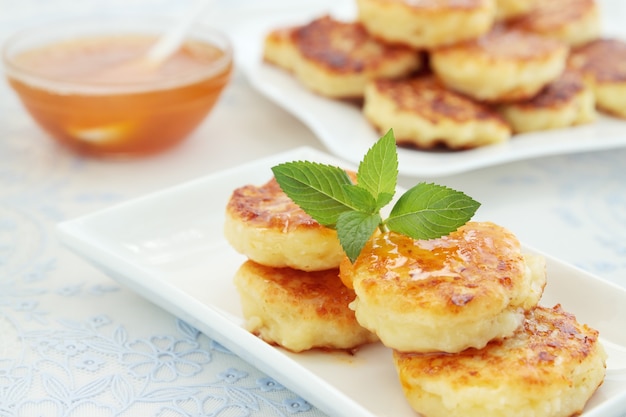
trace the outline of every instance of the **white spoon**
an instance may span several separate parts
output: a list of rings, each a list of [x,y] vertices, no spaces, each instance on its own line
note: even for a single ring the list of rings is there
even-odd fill
[[[203,12],[212,2],[212,0],[196,0],[193,6],[185,14],[182,19],[159,38],[155,44],[151,47],[143,58],[144,61],[150,65],[157,66],[167,60],[171,55],[177,51],[184,40],[188,31],[196,21],[196,20],[202,16]]]

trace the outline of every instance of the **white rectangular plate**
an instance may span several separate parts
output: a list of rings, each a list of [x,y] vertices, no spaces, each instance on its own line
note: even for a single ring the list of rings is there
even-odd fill
[[[263,39],[270,29],[308,22],[326,12],[343,19],[352,19],[356,17],[354,3],[338,0],[332,9],[310,8],[265,11],[239,17],[237,31],[233,30],[239,66],[255,89],[298,118],[311,129],[331,153],[353,163],[358,163],[360,157],[380,136],[365,118],[357,105],[326,98],[311,92],[300,84],[291,74],[263,62],[262,57]],[[587,152],[626,146],[626,121],[600,114],[598,120],[591,124],[569,128],[516,135],[508,143],[460,151],[434,151],[399,148],[399,170],[402,175],[418,177],[433,177],[450,175],[514,161],[560,154]],[[603,10],[606,19],[617,18],[609,7],[613,4],[608,2]]]
[[[302,396],[333,417],[416,417],[404,399],[391,359],[390,351],[377,343],[362,349],[355,354],[311,352],[295,354],[271,346],[244,330],[239,298],[232,281],[235,272],[245,259],[232,249],[222,236],[225,206],[233,190],[245,184],[262,184],[271,177],[271,167],[280,162],[302,159],[339,165],[338,159],[305,147],[203,178],[58,225],[60,239],[71,249],[144,297],[185,320]],[[624,369],[626,365],[626,290],[591,276],[548,256],[548,283],[542,302],[546,305],[562,304],[565,309],[577,315],[578,319],[600,330],[602,339],[610,355],[607,379],[588,404],[584,417],[619,417],[626,409],[626,386]]]

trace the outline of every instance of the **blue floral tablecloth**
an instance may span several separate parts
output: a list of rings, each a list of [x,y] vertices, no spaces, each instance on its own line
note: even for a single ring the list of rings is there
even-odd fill
[[[228,143],[228,134],[244,135],[229,128],[230,123],[212,124],[209,120],[187,144],[169,154],[141,161],[127,162],[86,161],[68,154],[54,144],[31,121],[4,80],[0,85],[0,417],[123,416],[286,416],[290,415],[319,416],[324,415],[298,395],[262,373],[192,327],[116,283],[61,247],[57,239],[55,227],[58,222],[100,209],[124,200],[224,168],[237,161],[218,157],[221,152],[236,154],[237,143]],[[112,12],[122,9],[132,13],[149,11],[175,15],[189,6],[190,2],[146,1],[0,1],[0,42],[15,31],[60,17]],[[247,160],[289,147],[289,136],[299,136],[296,146],[314,138],[299,124],[247,89],[240,76],[235,81],[212,118],[218,120],[242,104],[266,107],[276,115],[251,115],[245,120],[250,132],[267,131],[279,118],[284,129],[273,145],[252,145]],[[224,136],[226,143],[218,139],[208,141],[207,136]]]

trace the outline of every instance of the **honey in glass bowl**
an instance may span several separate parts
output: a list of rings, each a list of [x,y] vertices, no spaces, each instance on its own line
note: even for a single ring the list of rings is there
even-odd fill
[[[228,82],[232,71],[232,48],[230,42],[222,33],[196,24],[181,48],[164,62],[154,65],[141,59],[162,33],[174,23],[167,20],[117,19],[67,22],[20,33],[9,39],[5,45],[3,57],[7,79],[31,115],[52,137],[80,154],[102,157],[131,157],[155,153],[171,147],[180,142],[194,130],[212,109]]]

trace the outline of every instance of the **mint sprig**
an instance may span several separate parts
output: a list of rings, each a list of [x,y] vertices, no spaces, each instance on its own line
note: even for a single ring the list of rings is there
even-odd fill
[[[350,260],[354,262],[367,242],[376,230],[398,232],[414,239],[432,239],[444,236],[456,230],[472,218],[480,204],[460,191],[432,183],[419,183],[400,196],[386,219],[382,219],[381,210],[392,201],[396,191],[398,174],[398,158],[395,138],[391,129],[369,149],[358,167],[356,185],[344,170],[336,166],[306,161],[296,161],[284,163],[272,167],[273,174],[284,192],[309,215],[320,224],[336,230],[342,247]]]

